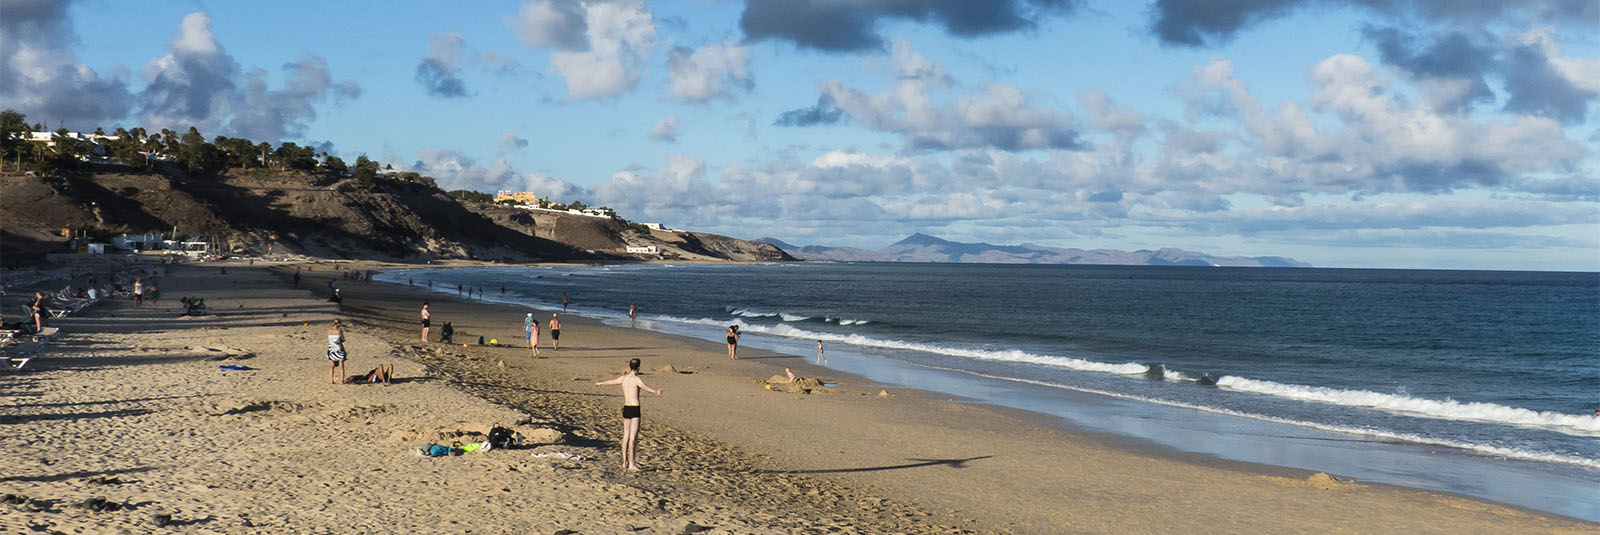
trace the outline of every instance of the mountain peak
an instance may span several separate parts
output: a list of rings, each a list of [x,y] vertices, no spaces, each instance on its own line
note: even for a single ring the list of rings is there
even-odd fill
[[[952,244],[953,242],[918,232],[911,235],[889,246],[889,247],[904,246],[924,246],[947,245]]]

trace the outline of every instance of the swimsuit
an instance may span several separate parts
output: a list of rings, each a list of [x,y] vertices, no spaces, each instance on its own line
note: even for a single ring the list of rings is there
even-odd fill
[[[726,339],[727,343],[731,345],[736,345],[737,343],[737,337],[735,336],[727,336]]]
[[[622,409],[622,418],[626,419],[633,418],[641,418],[640,410],[640,406],[636,405],[624,405]]]
[[[551,333],[552,340],[557,340],[559,339],[560,329],[553,329],[552,328]]]
[[[328,339],[327,358],[333,362],[342,362],[347,359],[347,355],[343,345],[342,335],[334,334],[329,334]]]

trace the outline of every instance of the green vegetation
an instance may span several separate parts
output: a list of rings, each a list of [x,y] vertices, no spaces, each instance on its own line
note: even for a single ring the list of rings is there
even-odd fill
[[[483,203],[488,203],[493,202],[493,196],[489,194],[476,191],[463,189],[450,191],[447,194],[451,197],[460,201]]]
[[[64,129],[57,130],[47,143],[34,141],[33,133],[42,131],[42,125],[28,126],[25,115],[10,108],[0,112],[0,171],[8,167],[19,171],[27,169],[46,176],[60,169],[81,169],[91,165],[131,167],[149,171],[180,171],[189,178],[212,178],[233,169],[249,170],[253,176],[264,178],[269,171],[295,171],[337,178],[353,177],[369,189],[385,183],[412,184],[437,189],[436,179],[413,172],[394,172],[392,165],[380,172],[378,163],[361,155],[353,169],[338,157],[286,141],[274,148],[270,143],[220,136],[208,141],[194,126],[181,135],[167,128],[152,134],[143,128],[119,129],[107,135],[103,128],[96,128],[93,135],[76,136]]]

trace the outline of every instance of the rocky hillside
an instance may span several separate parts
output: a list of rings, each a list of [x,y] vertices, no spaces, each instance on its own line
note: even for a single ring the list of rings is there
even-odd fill
[[[462,203],[472,210],[485,216],[500,225],[534,237],[552,240],[590,251],[600,251],[634,257],[704,261],[726,260],[739,261],[791,261],[796,260],[776,246],[765,243],[731,238],[713,234],[673,230],[652,230],[629,225],[620,220],[540,210],[526,210],[484,203]],[[624,251],[629,246],[641,247],[656,246],[656,254],[627,255]]]
[[[233,170],[219,177],[191,178],[178,173],[88,173],[49,178],[13,174],[0,175],[0,258],[9,266],[30,261],[39,251],[61,248],[61,228],[85,229],[102,241],[121,233],[157,232],[182,236],[214,236],[238,250],[260,255],[271,245],[273,252],[339,258],[408,259],[479,259],[518,262],[548,260],[595,260],[643,258],[623,252],[625,247],[636,242],[665,242],[616,220],[461,203],[435,188],[420,184],[380,181],[369,188],[349,179],[339,180],[297,172],[265,172]],[[790,259],[770,245],[718,237],[755,252],[698,247],[662,248],[663,256],[712,260]]]

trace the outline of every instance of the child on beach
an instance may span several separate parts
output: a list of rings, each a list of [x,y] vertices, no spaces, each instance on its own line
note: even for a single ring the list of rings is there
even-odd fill
[[[662,396],[662,390],[653,389],[645,384],[638,376],[640,361],[637,357],[628,361],[628,372],[612,380],[596,383],[597,386],[622,385],[624,404],[622,409],[623,425],[622,451],[624,467],[629,471],[641,471],[636,462],[636,446],[641,418],[639,399],[639,390],[642,389],[658,396]]]
[[[728,355],[730,359],[737,360],[736,354],[739,334],[737,325],[730,325],[727,330],[726,335],[726,339],[728,350]]]
[[[817,353],[817,364],[822,365],[826,365],[826,360],[824,355],[824,351],[823,344],[822,340],[818,340],[816,345]]]
[[[330,363],[330,384],[340,384],[344,382],[345,374],[345,363],[347,355],[344,345],[344,335],[340,320],[336,319],[327,331],[328,338],[327,357]],[[340,378],[335,380],[333,374],[336,367]]]
[[[538,358],[539,352],[538,346],[539,340],[539,326],[533,316],[533,313],[529,312],[526,316],[524,321],[525,337],[531,349],[531,355]]]
[[[152,282],[149,292],[149,296],[152,303],[152,308],[158,308],[158,302],[160,293],[158,285]]]

